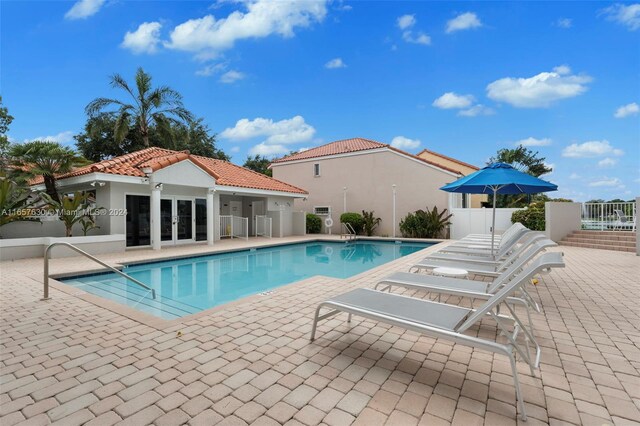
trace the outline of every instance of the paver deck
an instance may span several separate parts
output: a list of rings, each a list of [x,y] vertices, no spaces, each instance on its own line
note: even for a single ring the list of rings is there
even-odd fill
[[[321,323],[317,341],[308,342],[313,312],[317,303],[331,296],[361,286],[372,286],[378,277],[403,269],[425,254],[424,250],[347,280],[317,277],[279,289],[267,296],[252,297],[168,327],[153,327],[68,293],[52,289],[50,301],[40,301],[42,289],[41,258],[0,263],[0,424],[115,424],[200,425],[223,424],[357,425],[520,424],[508,361],[499,356],[355,317],[350,326],[341,315]],[[543,349],[541,367],[534,378],[524,363],[518,363],[529,419],[525,424],[640,424],[640,259],[632,254],[562,246],[567,267],[547,274],[531,292],[544,309],[542,315],[534,315],[535,330]],[[84,258],[54,259],[52,274],[93,268]],[[146,250],[102,257],[112,262],[142,260],[158,254]],[[481,335],[496,336],[496,327],[488,320],[477,330]],[[209,247],[197,246],[163,252],[184,254],[208,251]]]

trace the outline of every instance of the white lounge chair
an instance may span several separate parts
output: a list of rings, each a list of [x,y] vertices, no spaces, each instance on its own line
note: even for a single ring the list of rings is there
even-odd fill
[[[388,293],[381,292],[371,289],[357,289],[334,297],[319,304],[315,312],[310,339],[314,341],[318,322],[344,311],[350,315],[355,315],[443,339],[504,355],[509,358],[517,398],[520,408],[522,420],[526,420],[526,412],[519,382],[515,356],[516,352],[531,365],[530,349],[525,338],[525,344],[518,342],[518,336],[521,330],[525,336],[529,333],[513,311],[513,318],[506,318],[493,311],[534,275],[539,265],[543,263],[557,267],[564,266],[561,253],[554,252],[544,254],[528,265],[518,279],[510,281],[477,309],[472,309]],[[493,319],[497,325],[500,334],[506,337],[507,343],[500,343],[468,333],[469,329],[486,317]],[[321,309],[332,309],[326,313],[320,316]],[[510,311],[513,309],[507,304]]]
[[[457,243],[462,244],[491,244],[492,234],[470,234],[460,239]],[[497,244],[503,239],[509,238],[516,232],[521,229],[526,229],[526,227],[518,222],[510,227],[501,234],[494,236],[494,243]]]
[[[485,256],[491,255],[492,251],[490,240],[488,243],[470,244],[459,245],[457,242],[448,245],[438,250],[437,253],[446,253],[465,254]],[[538,231],[533,231],[526,228],[522,228],[513,233],[507,238],[503,238],[499,243],[495,244],[493,251],[495,256],[503,255],[522,240],[522,238],[532,233],[536,233]]]

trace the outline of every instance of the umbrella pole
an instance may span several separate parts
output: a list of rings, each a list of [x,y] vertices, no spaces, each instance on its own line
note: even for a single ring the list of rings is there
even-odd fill
[[[495,261],[494,247],[495,233],[496,211],[496,209],[497,187],[493,187],[493,202],[492,223],[492,228],[491,249],[491,254]]]

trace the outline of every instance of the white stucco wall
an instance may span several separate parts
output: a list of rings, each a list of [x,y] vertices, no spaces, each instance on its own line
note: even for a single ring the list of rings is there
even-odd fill
[[[392,185],[396,183],[396,233],[401,236],[397,225],[405,215],[418,209],[432,208],[435,204],[440,209],[448,208],[448,193],[438,189],[442,186],[457,179],[456,176],[431,167],[419,161],[404,157],[392,152],[376,152],[350,156],[312,160],[307,162],[274,164],[272,170],[275,178],[305,189],[309,194],[306,201],[299,199],[295,201],[295,209],[312,213],[315,206],[330,206],[334,223],[333,234],[340,231],[339,217],[343,212],[343,187],[347,186],[347,211],[361,213],[362,210],[372,211],[383,220],[375,233],[379,235],[393,235],[393,198]],[[320,177],[314,177],[314,167],[316,163],[320,163]]]
[[[555,242],[558,242],[567,235],[574,231],[581,229],[581,203],[557,202],[545,202],[545,232],[547,237]]]

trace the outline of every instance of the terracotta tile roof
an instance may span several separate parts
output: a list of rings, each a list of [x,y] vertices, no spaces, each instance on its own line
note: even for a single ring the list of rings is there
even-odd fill
[[[215,178],[217,185],[286,192],[301,194],[308,194],[302,189],[297,187],[225,161],[190,154],[186,151],[175,151],[156,147],[152,147],[78,168],[68,173],[57,176],[57,180],[63,180],[67,178],[89,174],[94,172],[126,176],[145,177],[144,168],[148,167],[155,171],[188,159]],[[38,177],[29,183],[33,185],[42,183],[42,177]]]
[[[462,175],[461,171],[449,168],[401,150],[390,145],[363,138],[353,138],[333,142],[314,148],[275,160],[271,164],[284,163],[290,161],[310,159],[355,152],[364,151],[382,148],[386,148],[425,163],[447,171]]]
[[[476,170],[480,170],[480,168],[476,166],[470,164],[456,159],[436,152],[426,149],[424,149],[419,153],[416,155],[420,158],[421,154],[426,153],[440,157],[459,164],[473,169]]]

